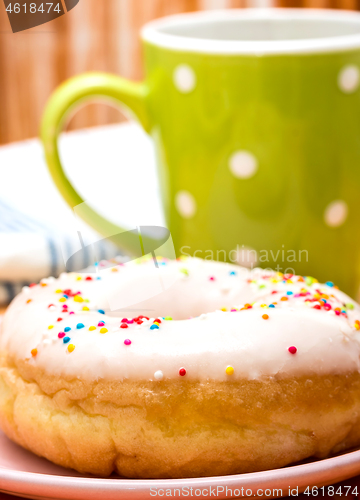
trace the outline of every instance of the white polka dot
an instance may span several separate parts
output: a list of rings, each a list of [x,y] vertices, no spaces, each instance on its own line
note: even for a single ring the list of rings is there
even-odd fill
[[[247,246],[243,246],[240,248],[238,247],[236,251],[236,262],[240,265],[249,268],[254,268],[258,261],[257,251],[252,248]]]
[[[345,221],[347,217],[348,213],[348,207],[345,201],[339,200],[335,200],[328,205],[325,210],[324,215],[324,219],[326,224],[331,227],[337,227],[342,225]]]
[[[163,372],[160,370],[156,371],[154,374],[154,378],[157,380],[162,380],[163,378]]]
[[[196,212],[197,208],[195,199],[191,193],[187,191],[183,190],[177,193],[175,199],[175,203],[177,210],[182,217],[186,218],[190,218],[194,216]]]
[[[196,77],[194,72],[192,68],[185,64],[181,64],[175,68],[173,75],[174,84],[179,91],[183,93],[188,93],[192,91],[195,87],[196,83]]]
[[[358,67],[354,65],[348,65],[343,68],[340,72],[338,76],[338,85],[341,90],[346,93],[351,93],[355,91],[359,87],[360,79],[360,72]]]
[[[240,150],[235,152],[230,156],[229,161],[229,167],[231,172],[235,177],[245,179],[252,177],[256,172],[258,168],[258,164],[257,160],[254,155],[247,151]]]

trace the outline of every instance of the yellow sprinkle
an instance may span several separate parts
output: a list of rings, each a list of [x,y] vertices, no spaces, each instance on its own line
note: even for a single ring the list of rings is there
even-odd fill
[[[74,351],[75,349],[75,345],[73,344],[69,344],[67,348],[70,353]]]
[[[231,366],[227,366],[226,370],[225,370],[227,375],[232,375],[234,372],[234,368]]]
[[[360,324],[359,323],[355,323],[355,329],[360,330]]]
[[[31,354],[33,357],[37,355],[38,352],[36,348],[35,348],[31,350]]]
[[[82,278],[83,277],[79,276],[75,279],[78,281],[82,279]]]
[[[85,306],[81,309],[84,311],[89,311],[89,308],[86,306]]]
[[[267,307],[267,304],[261,304],[261,306],[262,308]]]
[[[74,301],[77,302],[82,303],[84,300],[81,296],[77,295],[74,296]]]
[[[104,327],[100,329],[100,333],[103,334],[108,332],[108,329]]]
[[[227,310],[227,309],[223,307],[222,309],[221,307],[221,311],[226,312]]]
[[[54,328],[54,325],[49,325],[48,328],[49,330]]]
[[[61,302],[66,302],[67,299],[64,297],[63,297],[58,300]]]
[[[315,299],[319,299],[320,298],[320,294],[319,293],[315,293],[314,296]]]
[[[96,328],[95,326],[90,326],[89,329],[89,331],[93,331],[97,329]]]
[[[57,289],[55,293],[62,293],[62,290],[61,289]]]
[[[113,272],[118,272],[118,269],[115,267],[110,270]]]

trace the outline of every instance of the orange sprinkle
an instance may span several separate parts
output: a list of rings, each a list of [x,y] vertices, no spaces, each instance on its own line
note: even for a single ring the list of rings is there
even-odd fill
[[[288,299],[288,297],[284,296],[283,297],[282,296],[280,300],[283,301],[287,301]]]
[[[47,286],[47,284],[45,283],[41,283],[42,288],[43,287]]]
[[[35,348],[31,350],[31,354],[34,358],[36,356],[38,352],[36,348]]]
[[[263,314],[262,317],[264,320],[270,319],[269,318],[268,314]]]
[[[27,304],[31,302],[32,300],[33,299],[28,299],[26,302]]]

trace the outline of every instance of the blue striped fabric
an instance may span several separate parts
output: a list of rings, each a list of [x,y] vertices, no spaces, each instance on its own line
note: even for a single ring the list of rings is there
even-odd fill
[[[75,253],[79,246],[79,240],[77,235],[65,234],[40,221],[35,220],[4,202],[0,199],[0,234],[2,243],[1,254],[6,256],[7,251],[11,252],[11,245],[7,249],[6,242],[6,237],[16,233],[24,235],[24,240],[26,243],[26,235],[33,234],[40,235],[43,240],[43,245],[48,256],[47,262],[44,263],[47,270],[45,276],[37,276],[38,280],[45,277],[52,276],[57,277],[60,273],[64,271],[64,259],[61,248],[64,248],[67,257]],[[17,276],[17,280],[2,279],[4,274],[8,275],[9,269],[4,273],[1,267],[7,265],[7,259],[0,259],[0,304],[6,304],[19,292],[23,286],[29,284],[27,280]],[[66,271],[79,271],[93,264],[90,253],[85,245],[75,264],[72,258],[70,266]],[[97,243],[98,256],[99,260],[115,257],[119,252],[113,244],[105,241]],[[22,267],[29,269],[32,265],[31,260],[27,262],[22,262]]]

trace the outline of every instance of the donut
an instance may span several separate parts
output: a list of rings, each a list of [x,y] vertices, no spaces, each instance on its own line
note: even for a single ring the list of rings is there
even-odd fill
[[[23,289],[10,305],[1,323],[0,344],[0,426],[10,439],[27,449],[55,463],[82,473],[105,477],[113,473],[130,478],[177,478],[233,474],[277,468],[312,457],[320,459],[360,445],[360,306],[331,283],[321,284],[311,277],[288,275],[261,269],[248,270],[235,265],[192,258],[170,259],[145,257],[128,263],[118,260],[103,262],[86,272],[62,274],[58,279],[49,278]]]

